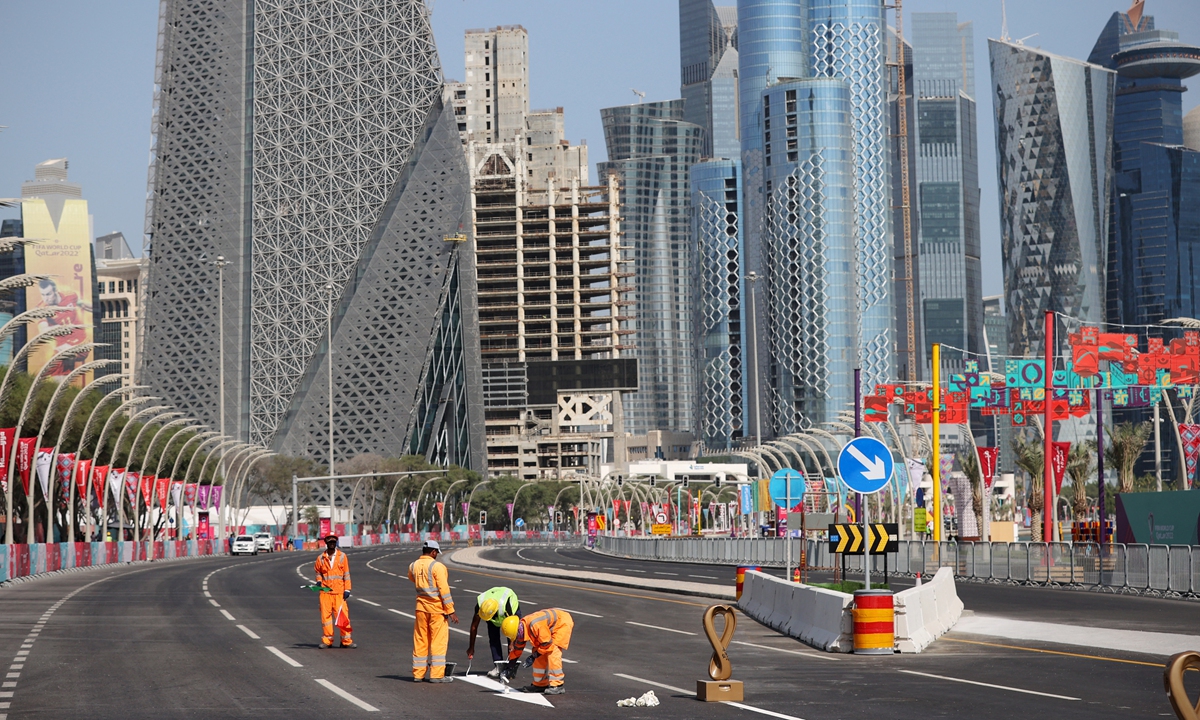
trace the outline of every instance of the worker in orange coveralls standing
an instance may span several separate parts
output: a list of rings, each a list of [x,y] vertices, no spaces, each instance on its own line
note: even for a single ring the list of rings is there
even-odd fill
[[[455,624],[459,623],[449,585],[447,567],[437,560],[441,547],[436,541],[427,540],[422,549],[422,555],[410,565],[408,575],[416,589],[416,604],[413,637],[413,675],[415,683],[424,680],[434,683],[449,683],[453,679],[445,676],[449,631],[447,620]]]
[[[325,537],[326,551],[317,557],[314,568],[317,584],[324,588],[319,594],[323,636],[320,648],[325,649],[333,647],[335,624],[341,631],[341,648],[357,648],[352,638],[352,633],[345,596],[351,589],[351,578],[346,554],[338,549],[338,537],[332,534]]]

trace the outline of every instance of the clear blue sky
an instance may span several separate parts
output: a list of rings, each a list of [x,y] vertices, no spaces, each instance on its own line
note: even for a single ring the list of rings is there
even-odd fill
[[[98,234],[120,229],[139,248],[143,223],[158,0],[39,0],[35,2],[5,0],[0,8],[5,35],[5,72],[0,74],[0,136],[0,197],[15,197],[38,161],[68,156],[72,179],[83,184]],[[672,99],[679,95],[677,2],[670,0],[433,0],[434,29],[447,78],[463,78],[463,30],[505,24],[523,24],[530,33],[532,106],[565,108],[568,138],[588,141],[592,162],[605,159],[599,108],[634,102],[633,87],[646,93],[648,100]],[[908,0],[906,12],[952,11],[975,23],[984,267],[997,267],[1000,261],[993,123],[988,80],[986,38],[1000,35],[1000,0]],[[1129,0],[1008,0],[1010,36],[1020,38],[1038,32],[1027,44],[1072,57],[1085,58],[1111,12],[1128,9]],[[1195,0],[1147,0],[1147,12],[1154,15],[1159,26],[1177,30],[1185,41],[1200,44],[1200,18]],[[984,273],[984,294],[1002,293],[1000,273]],[[1185,96],[1185,111],[1200,103],[1200,79],[1191,80],[1195,88]],[[0,217],[14,217],[13,210],[0,210]]]

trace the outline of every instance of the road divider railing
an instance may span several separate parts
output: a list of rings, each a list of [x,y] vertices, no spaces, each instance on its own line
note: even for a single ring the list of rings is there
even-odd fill
[[[204,540],[182,541],[102,542],[50,543],[0,545],[0,582],[52,572],[120,563],[174,559],[212,555],[216,550],[214,541]]]
[[[958,579],[1019,585],[1042,585],[1105,589],[1134,594],[1173,597],[1200,597],[1200,546],[1131,544],[1000,542],[941,542],[900,540],[897,552],[870,556],[872,574],[887,572],[903,575],[932,575],[942,568],[948,568]],[[788,563],[788,542],[792,543],[790,556],[793,566],[801,556],[801,542],[807,542],[806,555],[808,568],[831,569],[844,563],[848,571],[862,572],[863,556],[840,557],[830,552],[828,540],[772,538],[717,538],[681,537],[639,538],[599,536],[595,547],[600,553],[639,559],[708,564],[783,567]]]

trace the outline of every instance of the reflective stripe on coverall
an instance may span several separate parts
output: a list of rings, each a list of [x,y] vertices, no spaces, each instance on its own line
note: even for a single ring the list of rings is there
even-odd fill
[[[562,652],[568,648],[573,626],[573,620],[569,612],[559,609],[546,609],[529,615],[521,619],[521,628],[524,634],[518,633],[518,639],[510,643],[509,662],[520,659],[526,643],[530,643],[534,655],[532,684],[537,687],[558,686],[563,684],[565,679],[562,666]]]
[[[446,616],[454,612],[454,605],[448,581],[448,573],[445,565],[424,554],[410,565],[408,576],[416,588],[416,607],[413,636],[413,675],[415,679],[423,679],[428,668],[430,678],[444,678],[449,629]]]
[[[353,643],[349,620],[348,607],[341,594],[352,589],[347,555],[340,550],[336,550],[332,559],[324,552],[319,555],[314,566],[317,583],[331,591],[319,593],[323,636],[322,641],[325,646],[332,645],[334,638],[334,620],[339,611],[344,614],[345,620],[341,642],[347,644]]]

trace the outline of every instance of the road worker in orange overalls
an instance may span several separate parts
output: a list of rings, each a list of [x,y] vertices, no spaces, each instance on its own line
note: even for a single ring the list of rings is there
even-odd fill
[[[445,676],[449,631],[447,620],[455,624],[459,623],[449,585],[447,568],[436,559],[440,553],[440,545],[435,541],[429,540],[423,545],[421,557],[410,565],[408,575],[416,589],[416,604],[413,637],[413,671],[414,683],[423,680],[435,683],[451,682],[452,678]]]
[[[352,639],[352,633],[345,596],[351,589],[351,578],[346,554],[338,549],[338,537],[332,534],[325,537],[326,551],[318,556],[314,568],[317,583],[324,589],[319,593],[323,635],[320,649],[327,649],[333,647],[335,624],[341,631],[341,648],[357,648]]]
[[[531,645],[532,660],[526,664],[532,666],[532,685],[522,688],[524,692],[543,693],[549,695],[560,695],[565,693],[562,654],[568,647],[573,627],[573,620],[569,612],[559,609],[545,609],[520,618],[510,616],[504,620],[501,631],[510,640],[509,663],[506,678],[510,680],[515,676],[518,664],[527,642]]]

